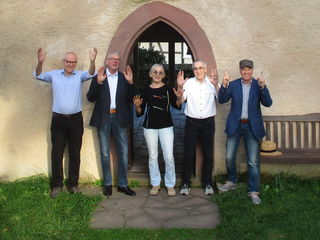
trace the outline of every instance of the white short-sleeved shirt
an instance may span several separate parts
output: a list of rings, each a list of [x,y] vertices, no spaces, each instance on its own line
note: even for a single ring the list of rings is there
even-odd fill
[[[183,96],[186,101],[185,115],[192,118],[201,119],[211,117],[216,115],[216,107],[215,100],[217,96],[216,90],[214,86],[206,76],[203,82],[198,81],[195,77],[187,80],[183,87]]]

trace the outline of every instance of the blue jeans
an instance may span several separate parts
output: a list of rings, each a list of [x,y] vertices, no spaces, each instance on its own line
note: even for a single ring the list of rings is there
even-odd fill
[[[128,142],[127,129],[120,126],[116,118],[116,113],[110,114],[110,118],[108,122],[98,127],[98,131],[100,147],[101,164],[103,172],[104,185],[112,185],[112,176],[110,166],[110,133],[112,130],[116,143],[117,152],[118,158],[118,186],[123,187],[128,185],[127,177],[128,161]]]
[[[175,166],[173,154],[173,144],[174,138],[173,127],[166,127],[168,128],[154,129],[148,129],[144,128],[144,134],[148,148],[149,158],[149,170],[151,185],[154,186],[160,186],[161,178],[158,162],[158,139],[160,139],[160,142],[163,153],[163,157],[165,162],[165,187],[174,187],[176,182],[175,170]]]
[[[242,136],[243,138],[246,152],[247,156],[248,170],[248,192],[259,192],[260,180],[260,165],[259,150],[259,146],[260,142],[256,139],[254,137],[251,130],[249,123],[240,123],[235,133],[231,136],[227,137],[226,148],[226,164],[227,170],[228,180],[234,183],[237,183],[237,178],[236,159],[239,143]]]

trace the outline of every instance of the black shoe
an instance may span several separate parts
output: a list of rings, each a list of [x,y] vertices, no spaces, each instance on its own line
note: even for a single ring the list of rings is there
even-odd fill
[[[106,196],[111,196],[112,194],[112,185],[106,185],[104,186],[103,187],[103,194]]]
[[[81,191],[77,186],[71,187],[68,186],[66,187],[68,191],[70,194],[81,193]]]
[[[118,186],[117,190],[119,191],[117,192],[122,192],[126,194],[127,195],[131,196],[135,196],[137,194],[127,186],[125,187],[120,187]]]

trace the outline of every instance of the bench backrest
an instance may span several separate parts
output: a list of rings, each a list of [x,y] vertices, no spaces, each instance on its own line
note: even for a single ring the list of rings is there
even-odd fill
[[[265,116],[263,117],[266,130],[266,136],[263,140],[269,140],[274,141],[277,145],[279,149],[320,149],[320,113],[314,113],[310,114],[303,115],[271,116]]]

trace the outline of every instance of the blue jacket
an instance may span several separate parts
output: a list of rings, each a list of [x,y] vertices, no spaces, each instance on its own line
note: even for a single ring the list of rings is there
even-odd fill
[[[88,101],[92,102],[96,101],[94,108],[92,116],[90,122],[90,126],[101,126],[101,124],[107,124],[109,120],[110,112],[110,104],[111,102],[109,85],[107,79],[101,85],[97,83],[97,75],[92,80],[87,96]],[[118,81],[116,93],[116,102],[117,120],[121,127],[127,127],[131,126],[133,121],[132,104],[132,99],[136,92],[135,88],[133,84],[129,84],[122,73],[118,71]]]
[[[268,89],[265,87],[261,90],[257,80],[252,78],[252,84],[250,89],[248,105],[248,116],[250,127],[255,138],[258,140],[262,139],[265,135],[265,129],[263,124],[263,120],[261,111],[260,102],[263,106],[270,107],[272,104],[272,100]],[[228,136],[232,136],[235,132],[239,125],[242,111],[242,106],[243,96],[242,89],[241,78],[230,82],[227,88],[221,87],[218,94],[219,100],[221,104],[228,102],[231,97],[231,108],[227,120],[225,132]]]

